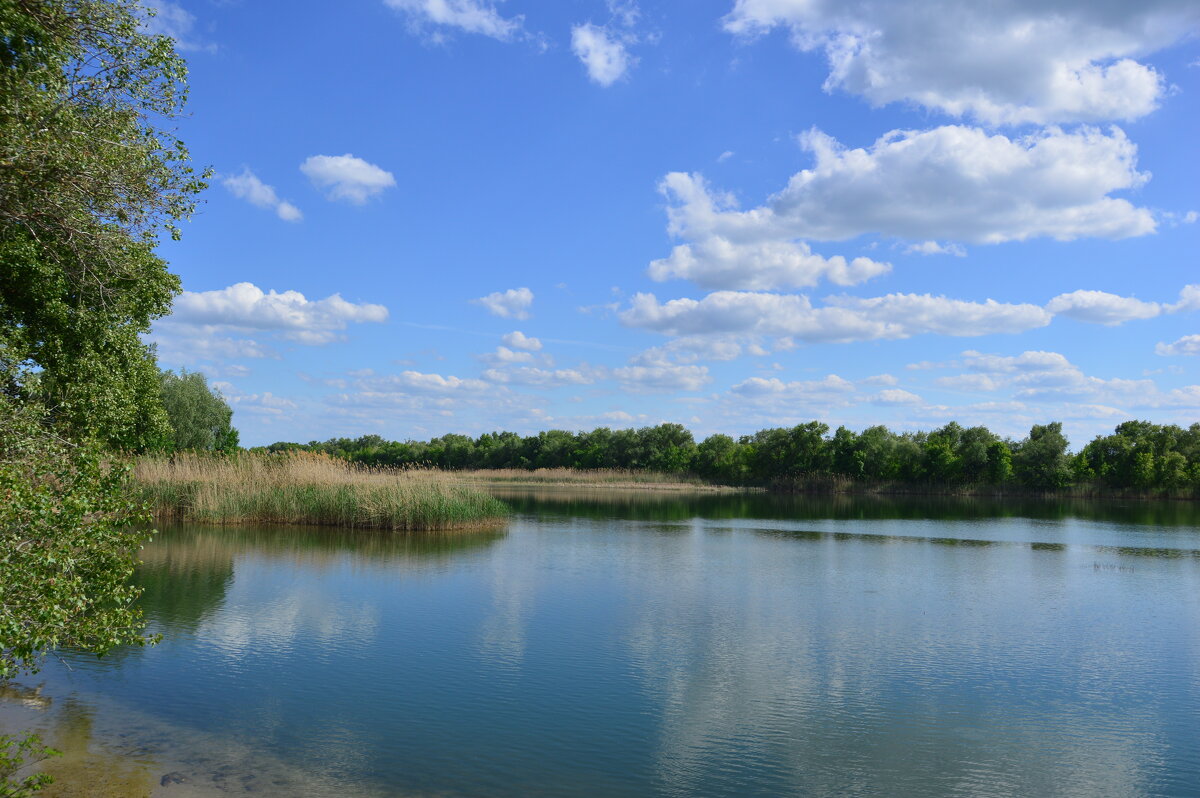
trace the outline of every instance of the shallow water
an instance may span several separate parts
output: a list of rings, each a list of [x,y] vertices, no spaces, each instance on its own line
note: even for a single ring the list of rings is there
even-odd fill
[[[1158,796],[1200,794],[1200,511],[1192,504],[1009,503],[784,499],[761,496],[645,496],[550,490],[507,497],[519,512],[502,532],[414,539],[313,530],[180,527],[164,531],[143,553],[144,607],[163,643],[98,659],[67,654],[0,696],[0,728],[40,728],[68,754],[45,768],[60,777],[48,795],[764,795]]]

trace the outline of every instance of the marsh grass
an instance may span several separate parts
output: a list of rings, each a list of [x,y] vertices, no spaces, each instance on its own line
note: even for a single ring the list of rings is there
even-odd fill
[[[149,456],[137,461],[134,472],[135,480],[157,518],[215,524],[270,523],[307,524],[353,528],[411,531],[475,528],[493,525],[509,512],[505,504],[449,473],[419,469],[397,470],[364,467],[318,453],[290,452],[281,454],[240,453],[232,455],[177,454],[173,456]]]

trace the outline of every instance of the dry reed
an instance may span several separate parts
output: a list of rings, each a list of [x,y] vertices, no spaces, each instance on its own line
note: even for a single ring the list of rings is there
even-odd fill
[[[286,523],[412,531],[488,526],[509,512],[502,502],[446,473],[417,469],[401,470],[368,468],[318,453],[290,452],[279,454],[204,455],[187,453],[143,458],[135,465],[134,477],[156,517],[210,523]]]

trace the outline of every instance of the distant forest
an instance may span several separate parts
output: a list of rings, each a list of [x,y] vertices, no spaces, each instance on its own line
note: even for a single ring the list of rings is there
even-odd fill
[[[769,486],[783,490],[852,489],[855,485],[913,490],[983,487],[1054,491],[1077,488],[1103,492],[1149,492],[1179,496],[1200,495],[1200,422],[1187,428],[1136,421],[1121,423],[1111,435],[1097,437],[1073,455],[1059,422],[1034,426],[1023,440],[1004,439],[982,426],[965,428],[954,422],[934,431],[897,433],[878,425],[857,433],[842,426],[831,434],[828,425],[815,421],[789,428],[766,429],[737,439],[718,433],[697,443],[688,429],[676,423],[633,429],[598,428],[587,432],[552,430],[525,437],[511,432],[486,433],[476,438],[451,433],[428,441],[392,442],[374,434],[305,444],[278,442],[264,448],[271,451],[302,450],[322,452],[370,466],[428,466],[451,470],[564,468],[641,470],[695,475],[720,484]]]

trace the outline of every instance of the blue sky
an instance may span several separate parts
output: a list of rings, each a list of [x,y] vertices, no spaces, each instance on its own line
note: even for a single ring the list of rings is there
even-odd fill
[[[498,430],[584,429],[681,422],[702,436],[805,422],[927,430],[953,420],[1021,438],[1033,423],[1061,420],[1076,446],[1130,417],[1185,424],[1200,420],[1200,157],[1200,4],[1189,2],[874,0],[569,1],[359,0],[345,3],[158,0],[151,29],[175,37],[191,67],[189,115],[177,124],[197,161],[218,173],[182,240],[160,247],[186,289],[152,336],[165,367],[204,371],[230,401],[245,445],[378,433],[395,440]]]

